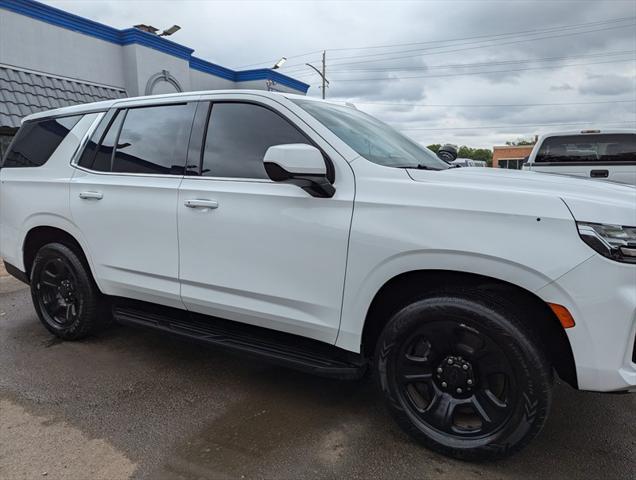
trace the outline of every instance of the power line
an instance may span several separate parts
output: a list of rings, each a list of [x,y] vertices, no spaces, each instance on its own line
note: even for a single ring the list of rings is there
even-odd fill
[[[424,107],[430,107],[434,108],[443,107],[447,108],[452,107],[470,108],[475,107],[504,107],[508,108],[513,107],[528,107],[551,106],[564,106],[589,105],[623,103],[636,103],[636,99],[631,99],[629,100],[619,100],[597,101],[575,102],[541,103],[504,104],[422,104],[374,102],[362,102],[354,101],[351,103],[362,105],[395,106]]]
[[[236,70],[266,64],[272,64],[277,61],[281,57],[271,60],[254,63],[235,67]],[[294,55],[285,57],[288,59],[299,58],[310,55],[322,52],[324,50],[316,50]]]
[[[328,49],[332,52],[339,51],[366,50],[402,47],[435,43],[448,43],[466,40],[471,40],[481,38],[491,38],[505,36],[518,36],[518,35],[558,30],[580,28],[605,24],[616,23],[635,19],[636,17],[617,17],[615,18],[577,24],[568,24],[559,26],[540,28],[542,29],[532,29],[521,31],[507,32],[496,34],[489,34],[464,37],[458,37],[446,39],[432,40],[417,42],[402,43],[354,47],[348,47],[334,48]],[[273,63],[279,59],[275,59],[253,63],[236,67],[238,69]],[[313,54],[322,52],[322,49],[320,49],[286,57],[289,59],[299,58]],[[395,52],[386,52],[389,53],[397,53]],[[294,66],[295,65],[291,65],[287,68]]]
[[[588,30],[580,32],[573,32],[562,34],[531,38],[486,45],[480,45],[463,48],[426,53],[427,56],[449,53],[492,47],[498,47],[506,45],[517,44],[531,41],[565,37],[589,33],[611,30],[619,28],[624,28],[636,26],[636,23],[627,25],[603,28],[603,29]],[[369,60],[363,60],[352,62],[337,62],[329,65],[330,67],[346,65],[353,65],[367,63],[372,63],[380,61],[388,61],[411,58],[413,57],[420,56],[422,50],[418,49],[419,54],[413,54],[404,56],[389,58],[384,58]],[[286,73],[292,73],[287,70],[286,69]],[[405,53],[408,51],[403,51],[401,53]],[[438,48],[446,48],[444,47],[435,47]],[[351,59],[355,57],[347,57]]]
[[[458,73],[431,75],[405,76],[391,77],[367,78],[362,78],[332,79],[340,82],[381,81],[388,81],[414,79],[439,78],[461,76],[484,75],[504,73],[555,68],[563,68],[577,66],[584,66],[602,64],[629,62],[636,61],[636,57],[635,59],[614,60],[562,65],[551,65],[513,69]]]
[[[566,60],[580,58],[587,58],[602,57],[626,55],[631,54],[635,54],[636,50],[624,50],[626,51],[605,52],[601,53],[554,57],[547,57],[531,59],[517,60],[507,60],[487,62],[457,64],[437,65],[433,65],[418,67],[392,67],[349,69],[334,69],[333,72],[338,73],[372,72],[379,71],[410,71],[423,70],[480,67],[515,64],[534,63],[551,61]],[[312,72],[303,72],[300,74],[296,74],[296,76],[306,76]]]
[[[425,127],[405,128],[401,128],[400,131],[433,131],[456,130],[488,129],[510,128],[525,127],[523,128],[531,127],[554,126],[566,126],[589,125],[596,123],[594,122],[574,122],[572,123],[555,123],[533,124],[518,124],[498,125],[480,126],[458,127],[439,127],[429,128]],[[636,126],[636,120],[631,121],[595,122],[603,125],[620,124],[631,124]]]
[[[578,24],[572,24],[521,31],[508,32],[496,34],[490,34],[456,38],[407,43],[378,45],[373,46],[359,47],[333,48],[328,50],[332,51],[363,50],[385,48],[390,48],[404,46],[420,45],[434,43],[442,43],[483,38],[524,34],[529,33],[556,30],[561,30],[565,28],[573,28],[589,26],[595,26],[600,24],[619,23],[625,21],[636,19],[636,17],[617,17],[616,18]]]

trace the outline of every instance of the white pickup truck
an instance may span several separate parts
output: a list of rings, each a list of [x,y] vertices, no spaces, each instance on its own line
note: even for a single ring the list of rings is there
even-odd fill
[[[636,130],[584,130],[582,131],[564,132],[544,134],[538,140],[522,169],[547,173],[560,174],[612,181],[636,186]]]
[[[376,119],[348,106],[286,94],[230,90],[123,99],[44,112],[26,118],[5,156],[0,173],[0,252],[10,273],[30,284],[35,310],[46,329],[64,340],[79,340],[110,320],[146,327],[322,375],[356,379],[370,370],[394,418],[413,438],[442,453],[466,459],[502,457],[520,449],[540,432],[550,409],[553,371],[576,389],[623,393],[636,390],[636,189],[629,186],[536,173],[484,168],[453,168],[431,152]]]

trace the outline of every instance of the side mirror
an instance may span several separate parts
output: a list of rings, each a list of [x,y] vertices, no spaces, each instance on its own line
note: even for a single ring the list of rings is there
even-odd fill
[[[315,197],[332,197],[335,193],[335,189],[327,177],[327,169],[322,153],[315,147],[305,144],[283,144],[269,147],[263,159],[265,169],[269,177],[274,181],[278,182],[293,183]]]

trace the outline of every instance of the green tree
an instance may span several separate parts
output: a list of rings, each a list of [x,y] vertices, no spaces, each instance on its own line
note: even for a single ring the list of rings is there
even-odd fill
[[[486,161],[489,166],[493,165],[492,164],[492,152],[490,149],[482,148],[475,148],[469,147],[464,145],[459,148],[458,155],[459,158],[467,158],[471,159],[476,160]]]
[[[535,143],[534,139],[518,138],[517,140],[511,141],[506,141],[505,145],[512,146],[521,146],[534,145]]]
[[[438,152],[441,147],[441,144],[432,144],[427,146],[427,148],[431,150],[436,153]]]

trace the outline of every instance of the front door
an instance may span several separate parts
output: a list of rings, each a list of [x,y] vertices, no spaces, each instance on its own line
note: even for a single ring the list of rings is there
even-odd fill
[[[238,102],[221,102],[206,104],[207,112],[199,175],[185,177],[180,187],[178,204],[181,294],[186,307],[193,311],[301,335],[332,343],[336,338],[339,326],[353,199],[353,177],[350,171],[335,179],[336,193],[333,198],[315,198],[295,185],[271,182],[261,162],[267,148],[273,145],[312,142],[307,133],[300,130],[284,117],[273,102],[263,99],[261,104]]]

